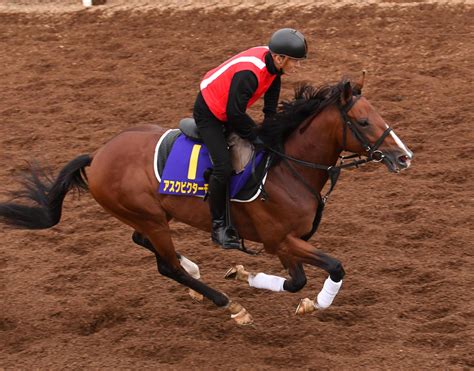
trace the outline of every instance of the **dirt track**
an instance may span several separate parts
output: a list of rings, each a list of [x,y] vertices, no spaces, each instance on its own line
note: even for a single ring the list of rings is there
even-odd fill
[[[344,173],[330,202],[319,231],[312,243],[344,262],[347,275],[341,292],[330,310],[301,318],[292,315],[300,298],[317,294],[326,275],[321,271],[307,267],[308,285],[298,294],[262,292],[222,279],[224,271],[234,263],[241,263],[252,270],[285,275],[276,258],[265,254],[254,259],[235,252],[223,252],[210,244],[208,235],[179,224],[174,224],[176,246],[200,265],[203,280],[241,301],[256,319],[255,327],[237,328],[227,315],[208,303],[199,304],[189,300],[185,289],[157,274],[153,256],[131,244],[131,230],[107,215],[89,196],[67,197],[62,222],[52,230],[36,232],[0,229],[0,368],[138,368],[149,367],[169,369],[260,369],[447,368],[474,367],[473,252],[473,118],[473,7],[465,5],[446,6],[419,4],[410,7],[316,8],[311,11],[231,12],[222,10],[135,13],[119,10],[110,18],[99,9],[57,15],[0,13],[0,51],[0,120],[0,191],[16,189],[15,178],[32,158],[49,163],[56,170],[78,154],[91,152],[120,130],[133,125],[152,122],[171,127],[190,112],[201,75],[211,67],[239,50],[266,42],[271,31],[284,25],[301,29],[310,40],[311,55],[298,75],[284,80],[283,98],[290,98],[292,85],[302,79],[317,84],[336,81],[344,74],[355,75],[365,67],[369,72],[365,94],[415,153],[412,169],[398,176],[389,174],[384,167],[374,165]]]
[[[88,7],[87,11],[100,11],[110,15],[118,11],[135,11],[164,10],[177,11],[198,9],[202,11],[213,11],[217,9],[232,11],[244,10],[251,11],[259,11],[271,8],[284,12],[288,9],[311,12],[314,7],[337,8],[348,6],[365,7],[374,5],[385,8],[400,7],[415,7],[428,4],[474,5],[474,0],[218,0],[131,0],[91,0],[95,4],[100,6]],[[76,12],[84,9],[81,0],[0,0],[0,12],[45,13],[61,13]]]

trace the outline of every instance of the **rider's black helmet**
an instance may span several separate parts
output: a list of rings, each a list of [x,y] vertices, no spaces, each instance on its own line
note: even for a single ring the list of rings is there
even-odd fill
[[[297,59],[302,59],[307,57],[307,52],[308,48],[307,43],[302,33],[294,29],[288,28],[284,28],[275,32],[272,36],[269,42],[269,48],[272,53],[280,55],[286,56]]]

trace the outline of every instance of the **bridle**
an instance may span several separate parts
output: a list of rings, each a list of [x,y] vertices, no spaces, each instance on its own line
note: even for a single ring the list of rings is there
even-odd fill
[[[377,140],[373,145],[371,145],[364,133],[359,129],[357,123],[354,123],[348,115],[348,113],[359,99],[360,99],[362,95],[358,95],[351,98],[351,100],[343,106],[338,105],[339,110],[344,124],[343,129],[342,150],[345,151],[347,130],[348,127],[355,137],[367,152],[367,162],[379,162],[384,161],[385,155],[378,149],[385,139],[393,129],[389,126]],[[347,157],[342,157],[346,159],[358,156],[357,155],[351,155]]]
[[[371,162],[382,162],[385,158],[383,152],[378,149],[385,139],[393,129],[388,127],[376,141],[372,146],[368,140],[364,133],[358,127],[357,123],[352,120],[348,115],[349,112],[360,98],[363,95],[352,96],[350,101],[343,105],[337,105],[342,118],[343,126],[342,151],[345,151],[347,132],[348,127],[354,136],[367,152],[366,158],[362,159],[358,154],[354,154],[347,156],[340,156],[340,162],[338,165],[330,166],[318,164],[297,159],[268,147],[266,149],[280,157],[290,170],[295,177],[300,180],[303,184],[317,200],[325,204],[336,185],[341,169],[357,167],[360,165]],[[305,179],[293,166],[289,161],[309,168],[327,171],[330,181],[329,189],[323,197],[309,185]],[[344,160],[356,158],[357,156],[359,160],[353,160],[348,163],[344,163]],[[315,116],[311,116],[308,120],[312,120]]]

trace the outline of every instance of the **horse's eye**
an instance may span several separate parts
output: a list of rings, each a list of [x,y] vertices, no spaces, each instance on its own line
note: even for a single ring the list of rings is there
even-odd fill
[[[369,123],[368,119],[361,119],[363,120],[358,120],[357,122],[360,126],[365,127],[369,125]]]

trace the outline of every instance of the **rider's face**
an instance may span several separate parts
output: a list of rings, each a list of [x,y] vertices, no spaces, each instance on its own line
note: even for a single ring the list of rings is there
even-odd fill
[[[290,74],[296,71],[300,66],[300,61],[299,59],[295,59],[287,56],[276,55],[274,56],[274,60],[276,67],[280,70],[284,70],[282,71],[286,74]]]
[[[285,73],[286,74],[290,74],[294,72],[301,66],[300,61],[299,59],[294,59],[289,57],[285,57],[285,61],[282,67]]]

